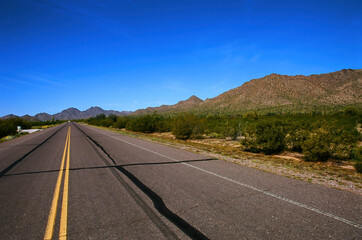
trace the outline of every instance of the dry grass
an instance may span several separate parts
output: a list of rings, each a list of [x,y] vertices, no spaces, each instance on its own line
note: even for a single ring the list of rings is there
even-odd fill
[[[350,162],[344,161],[312,162],[306,162],[302,160],[302,155],[294,153],[287,152],[277,155],[273,155],[269,156],[242,151],[239,142],[223,139],[204,139],[188,140],[184,141],[175,139],[171,133],[155,133],[149,134],[127,131],[123,129],[103,128],[115,132],[164,144],[181,149],[203,154],[208,156],[262,170],[268,172],[322,185],[352,192],[362,196],[362,174],[356,172],[353,166]]]

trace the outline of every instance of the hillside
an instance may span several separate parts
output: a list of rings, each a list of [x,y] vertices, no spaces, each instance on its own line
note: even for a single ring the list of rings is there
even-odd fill
[[[271,74],[262,78],[252,80],[239,87],[228,91],[214,98],[205,100],[195,110],[199,111],[216,112],[234,112],[250,110],[279,110],[294,111],[292,110],[306,111],[315,109],[332,108],[343,106],[352,105],[361,106],[362,94],[361,88],[362,84],[362,70],[357,70],[345,69],[340,71],[324,74],[306,76],[300,75],[292,76],[275,74]]]
[[[305,112],[337,109],[352,105],[358,107],[362,107],[362,70],[345,69],[340,71],[323,74],[316,74],[308,76],[300,75],[292,76],[276,74],[274,73],[258,79],[254,79],[245,83],[239,87],[232,89],[213,98],[204,101],[194,96],[185,101],[181,101],[174,105],[163,105],[159,107],[155,107],[138,110],[134,114],[150,114],[156,111],[159,113],[175,113],[188,111],[199,113],[237,113],[249,111],[274,112]]]
[[[193,109],[203,102],[204,101],[194,95],[188,99],[184,101],[180,101],[176,104],[172,105],[162,105],[159,107],[149,107],[145,109],[140,109],[134,112],[135,115],[150,114],[155,113],[153,112],[162,113],[169,113],[184,112],[189,111]]]

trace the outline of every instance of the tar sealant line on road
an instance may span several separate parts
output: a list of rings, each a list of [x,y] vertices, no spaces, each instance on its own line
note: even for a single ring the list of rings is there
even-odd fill
[[[204,169],[178,160],[173,158],[154,151],[149,149],[127,141],[116,137],[108,135],[100,131],[96,130],[98,132],[106,136],[113,138],[117,140],[139,148],[144,150],[155,154],[190,167],[217,177],[250,189],[264,194],[271,197],[290,203],[294,205],[311,211],[328,217],[344,223],[352,226],[358,228],[362,229],[362,225],[349,220],[321,210],[311,206],[304,204],[282,196],[260,189],[248,184],[226,177],[210,171]]]
[[[155,192],[147,186],[134,175],[123,167],[123,166],[119,165],[114,167],[121,172],[132,182],[152,201],[154,206],[157,211],[171,222],[183,232],[192,239],[203,240],[208,240],[209,238],[182,218],[168,208],[161,197]],[[82,132],[87,139],[95,145],[112,161],[115,166],[116,164],[115,160],[112,157],[98,142],[93,139],[88,135],[81,129],[76,126],[80,132]],[[114,168],[111,168],[112,173],[119,179],[119,175],[114,172]],[[108,165],[105,158],[101,157],[104,162]],[[168,235],[167,238],[170,238],[170,235]],[[170,234],[174,235],[171,231]],[[121,182],[122,186],[124,184]]]

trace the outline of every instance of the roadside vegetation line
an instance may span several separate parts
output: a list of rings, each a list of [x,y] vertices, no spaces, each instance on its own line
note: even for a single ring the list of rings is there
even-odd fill
[[[40,134],[33,134],[31,137],[23,139],[21,141],[15,142],[17,143],[11,146],[5,147],[0,149],[0,152],[11,147],[17,147],[19,144],[27,141],[45,133],[45,131],[41,131],[43,132],[36,132]]]
[[[51,208],[48,219],[46,230],[44,237],[44,240],[51,240],[53,236],[54,227],[57,210],[58,201],[62,179],[63,174],[63,170],[68,147],[70,142],[70,126],[68,129],[64,150],[61,165],[60,167],[58,176],[54,193]]]
[[[255,187],[251,185],[247,184],[241,182],[218,174],[190,164],[184,162],[180,162],[179,160],[173,158],[154,151],[143,147],[138,145],[116,137],[108,135],[98,130],[94,130],[102,134],[128,144],[139,148],[155,154],[160,156],[171,160],[188,166],[203,172],[237,184],[239,185],[253,190],[264,194],[277,199],[290,203],[294,205],[311,211],[331,218],[336,220],[358,228],[362,229],[362,225],[354,222],[321,210],[305,204],[292,200],[287,198]]]
[[[68,193],[69,179],[69,175],[70,155],[70,141],[71,129],[69,126],[68,150],[67,148],[67,161],[66,165],[64,182],[63,193],[62,207],[60,223],[59,238],[61,240],[66,240],[67,236],[67,222],[68,202]]]

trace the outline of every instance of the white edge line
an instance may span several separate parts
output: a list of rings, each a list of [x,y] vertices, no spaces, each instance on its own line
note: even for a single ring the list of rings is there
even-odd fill
[[[160,156],[185,165],[198,170],[220,178],[234,183],[253,190],[275,198],[292,204],[297,206],[314,212],[331,218],[341,222],[345,223],[354,227],[362,229],[362,225],[341,217],[339,217],[330,213],[321,210],[308,205],[295,201],[285,197],[277,195],[272,193],[255,187],[248,184],[243,183],[236,180],[231,179],[210,171],[201,168],[184,162],[180,162],[180,161],[173,158],[154,151],[135,144],[118,138],[117,137],[108,135],[100,131],[96,130],[98,132],[106,136],[110,137],[128,144],[150,152]]]

